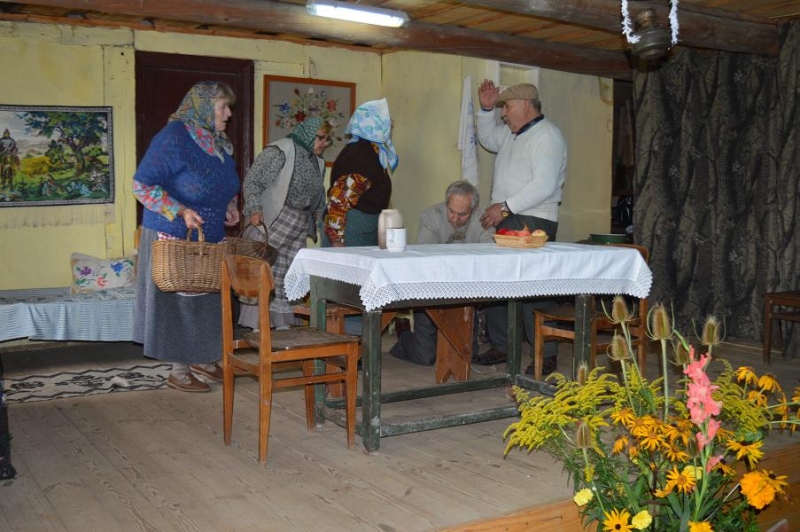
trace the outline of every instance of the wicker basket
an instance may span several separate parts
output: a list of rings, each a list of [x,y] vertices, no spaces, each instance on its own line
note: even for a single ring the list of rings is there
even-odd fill
[[[502,247],[523,248],[536,248],[544,246],[548,239],[548,235],[536,235],[522,236],[502,235],[496,234],[493,236],[497,245]]]
[[[264,260],[267,260],[270,266],[274,266],[277,259],[278,253],[276,249],[268,245],[268,231],[265,225],[261,222],[260,227],[263,236],[263,240],[258,240],[254,238],[244,236],[247,234],[253,235],[253,231],[258,229],[254,226],[249,226],[244,229],[239,237],[227,237],[225,242],[231,245],[230,253],[247,256]]]
[[[231,252],[231,246],[227,243],[214,244],[205,242],[202,229],[198,227],[198,242],[191,241],[191,228],[187,233],[187,240],[156,240],[152,246],[152,277],[157,287],[164,292],[219,292],[221,285],[221,264],[225,254]]]

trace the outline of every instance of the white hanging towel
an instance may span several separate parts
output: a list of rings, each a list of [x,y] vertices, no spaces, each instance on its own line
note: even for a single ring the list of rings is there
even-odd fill
[[[462,97],[461,114],[459,133],[458,147],[461,152],[461,160],[462,178],[472,184],[477,186],[478,182],[478,167],[477,144],[474,115],[474,108],[472,94],[472,89],[471,76],[467,76],[464,80]]]

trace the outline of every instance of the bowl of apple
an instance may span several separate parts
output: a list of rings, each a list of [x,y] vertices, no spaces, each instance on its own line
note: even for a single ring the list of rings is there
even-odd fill
[[[548,239],[547,235],[543,230],[539,229],[531,231],[526,225],[520,230],[499,229],[495,234],[494,239],[497,245],[502,247],[525,248],[537,248],[545,245]]]

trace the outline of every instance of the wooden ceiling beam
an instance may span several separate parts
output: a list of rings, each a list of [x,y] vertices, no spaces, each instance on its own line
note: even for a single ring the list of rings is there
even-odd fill
[[[498,34],[462,28],[414,22],[405,28],[391,29],[319,18],[308,14],[304,6],[267,0],[251,1],[239,0],[28,0],[29,4],[157,19],[162,19],[232,27],[275,34],[297,35],[317,39],[331,39],[341,43],[459,55],[507,62],[577,73],[630,80],[633,74],[629,56],[623,52],[607,51]],[[14,2],[0,0],[0,4]]]
[[[779,41],[777,22],[750,16],[744,18],[729,11],[710,8],[699,9],[685,4],[679,4],[678,13],[679,27],[679,44],[699,48],[767,55],[778,55]],[[460,0],[465,5],[476,6],[549,19],[569,24],[574,24],[617,34],[621,34],[621,4],[619,0]],[[655,10],[658,18],[666,28],[669,14],[668,2],[637,1],[628,3],[632,18],[642,9],[651,8]]]

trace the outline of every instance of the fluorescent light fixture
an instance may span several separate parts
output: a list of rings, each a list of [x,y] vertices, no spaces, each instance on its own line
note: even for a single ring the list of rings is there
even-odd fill
[[[335,0],[309,0],[307,4],[307,11],[312,15],[349,21],[391,27],[401,27],[406,25],[409,21],[407,14],[401,11],[349,3]]]

